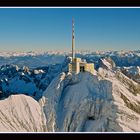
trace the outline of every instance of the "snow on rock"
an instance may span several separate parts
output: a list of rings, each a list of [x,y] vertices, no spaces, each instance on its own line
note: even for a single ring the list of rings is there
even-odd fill
[[[22,68],[17,67],[19,66],[13,65],[7,65],[0,67],[0,91],[2,91],[2,94],[0,94],[0,99],[7,97],[10,95],[15,94],[23,94],[31,96],[35,99],[38,100],[41,98],[43,92],[47,87],[50,83],[52,79],[62,71],[62,69],[66,67],[67,62],[64,62],[64,63],[63,67],[62,64],[51,65],[44,67],[40,67],[33,69],[29,69],[29,68],[25,66]]]
[[[46,127],[46,123],[45,125],[46,120],[45,116],[38,102],[36,101],[32,98],[28,96],[24,95],[12,95],[7,98],[3,100],[0,100],[0,131],[3,132],[43,132],[47,130]]]
[[[107,77],[102,76],[101,80],[98,75],[93,75],[87,72],[78,74],[76,75],[68,73],[69,74],[62,73],[54,79],[46,90],[43,95],[44,95],[40,101],[42,105],[47,119],[46,123],[48,131],[53,132],[83,132],[95,131],[96,132],[109,132],[114,131],[112,132],[133,131],[140,131],[140,113],[139,109],[140,109],[139,95],[134,95],[128,87],[124,84],[122,82],[113,72],[102,69],[102,71],[109,72]],[[135,82],[134,85],[135,87]]]
[[[102,67],[109,69],[112,69],[112,65],[105,59],[101,59],[101,63]]]
[[[33,82],[32,83],[30,79],[25,77],[26,79],[26,81],[21,80],[23,79],[18,79],[20,78],[16,76],[17,77],[15,77],[8,81],[7,79],[8,83],[8,87],[6,82],[2,84],[2,87],[3,91],[8,93],[8,91],[11,91],[12,93],[16,92],[14,93],[23,93],[31,95],[33,95],[34,92],[36,92],[36,86]]]
[[[98,77],[93,75],[89,73],[81,73],[77,75],[74,75],[62,73],[62,74],[54,80],[53,81],[44,93],[44,97],[45,97],[47,101],[45,105],[44,106],[44,110],[47,120],[48,131],[66,131],[64,132],[71,131],[121,131],[121,129],[115,121],[117,117],[116,115],[115,106],[112,110],[111,106],[113,98],[112,95],[112,83],[109,81],[103,80],[99,80]],[[113,122],[114,120],[114,128],[110,129],[109,121],[109,117]],[[112,115],[113,117],[110,116]]]
[[[123,73],[127,76],[135,81],[140,84],[140,67],[138,66],[133,66],[129,67],[123,67],[120,69],[122,73]]]
[[[0,100],[0,131],[46,131],[54,132],[61,131],[65,132],[86,131],[104,132],[109,131],[140,131],[140,90],[139,79],[140,67],[139,69],[140,61],[140,51],[136,52],[100,52],[83,54],[83,53],[75,54],[80,58],[84,59],[88,62],[94,63],[96,71],[93,75],[87,72],[84,73],[74,74],[67,73],[67,66],[70,60],[70,57],[65,57],[65,54],[61,53],[31,54],[33,53],[25,54],[9,54],[8,57],[3,57],[3,52],[0,58],[0,99],[8,98],[4,100]],[[19,95],[9,96],[12,94],[20,94],[18,93],[29,95],[30,97],[23,95]],[[39,104],[31,98],[32,97],[38,101],[39,99]],[[42,108],[43,109],[46,120],[43,115]],[[123,67],[125,71],[121,71]]]
[[[38,74],[43,73],[45,72],[42,70],[34,70],[34,74]]]
[[[139,99],[140,93],[140,85],[132,80],[133,79],[130,79],[122,73],[119,71],[115,71],[114,73],[110,71],[108,71],[104,69],[101,70],[105,72],[103,73],[110,73],[108,74],[109,76],[111,72],[113,76],[104,77],[112,83],[112,90],[113,102],[114,104],[117,108],[116,112],[117,116],[117,121],[119,125],[122,129],[122,131],[128,132],[132,131],[140,131],[140,111],[140,97]]]

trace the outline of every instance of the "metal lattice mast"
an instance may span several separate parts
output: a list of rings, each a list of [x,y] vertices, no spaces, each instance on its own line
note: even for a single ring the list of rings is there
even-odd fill
[[[72,20],[72,61],[75,57],[75,41],[74,28],[74,17]]]

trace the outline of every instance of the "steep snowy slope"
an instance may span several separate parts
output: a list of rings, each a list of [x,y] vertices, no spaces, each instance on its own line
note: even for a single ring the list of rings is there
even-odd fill
[[[136,95],[132,93],[131,89],[127,83],[122,84],[122,79],[127,77],[121,73],[117,73],[101,68],[98,75],[93,75],[89,73],[81,73],[77,75],[74,75],[62,73],[58,77],[54,79],[44,93],[44,95],[40,101],[42,104],[47,120],[46,121],[48,131],[63,131],[67,132],[71,131],[75,132],[76,131],[93,131],[97,132],[116,131],[120,132],[123,131],[140,131],[140,98],[139,94]],[[135,86],[136,82],[132,85]]]
[[[117,110],[116,112],[118,117],[117,118],[118,122],[122,129],[122,131],[140,131],[140,85],[132,80],[130,79],[119,71],[117,71],[113,73],[108,71],[104,69],[100,69],[100,73],[102,71],[104,71],[104,75],[102,75],[103,77],[111,82],[112,82],[112,89],[113,101],[116,106],[117,106]]]
[[[13,96],[9,96],[9,98],[0,101],[0,131],[3,132],[35,132],[46,131],[46,119],[44,114],[40,106],[37,101],[36,101],[32,98],[28,96],[22,95],[11,95]]]

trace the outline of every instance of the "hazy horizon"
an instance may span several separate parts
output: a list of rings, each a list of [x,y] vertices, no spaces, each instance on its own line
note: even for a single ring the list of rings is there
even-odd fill
[[[76,50],[106,51],[113,50],[111,51],[130,50],[139,50],[140,42],[139,38],[140,34],[140,8],[78,8],[19,8],[0,8],[0,20],[1,18],[0,27],[0,51],[24,52],[35,51],[43,51],[64,50],[71,51],[72,17],[74,17],[75,23],[75,44]]]
[[[0,50],[0,53],[4,53],[2,52],[9,53],[46,53],[50,52],[51,53],[52,52],[61,53],[65,52],[63,53],[67,52],[65,53],[71,53],[71,50],[20,50],[22,51],[18,50]],[[84,49],[86,50],[82,49],[84,50],[80,49],[82,50],[78,49],[80,50],[75,50],[75,53],[84,52],[129,52],[140,51],[140,49],[136,49],[132,50],[134,49],[129,50],[129,49],[115,50],[108,50],[110,49],[106,50],[100,50],[102,49],[98,50],[92,50]]]

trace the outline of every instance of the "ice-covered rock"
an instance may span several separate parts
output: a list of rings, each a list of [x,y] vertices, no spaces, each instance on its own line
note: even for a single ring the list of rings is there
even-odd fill
[[[138,66],[132,66],[130,67],[124,67],[120,68],[121,72],[125,74],[127,76],[140,84],[140,67]]]
[[[54,79],[44,93],[44,95],[40,101],[42,104],[47,119],[46,124],[48,131],[56,131],[69,132],[82,131],[108,132],[113,131],[117,132],[126,131],[140,131],[140,112],[138,111],[140,108],[139,100],[140,98],[139,94],[135,96],[128,87],[124,84],[122,82],[114,73],[111,77],[103,77],[100,80],[97,75],[92,75],[86,72],[87,73],[82,73],[75,75],[67,74],[63,73]],[[43,104],[45,100],[44,105]]]
[[[12,95],[7,98],[3,100],[0,101],[0,131],[3,132],[42,132],[47,131],[46,126],[46,119],[42,109],[37,101],[30,97],[25,95]]]
[[[107,69],[111,69],[115,67],[116,66],[114,61],[109,57],[105,57],[107,58],[101,58],[99,62],[100,67]]]

